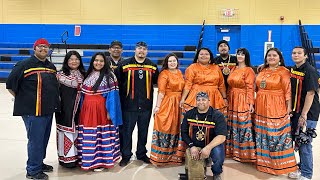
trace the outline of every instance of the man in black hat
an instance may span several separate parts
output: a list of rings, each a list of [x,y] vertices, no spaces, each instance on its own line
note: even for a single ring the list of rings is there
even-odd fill
[[[220,68],[222,72],[224,77],[226,89],[228,86],[227,79],[232,69],[235,68],[237,60],[236,57],[229,54],[230,48],[228,41],[224,40],[222,40],[218,42],[217,47],[218,50],[220,55],[215,58],[215,62]]]
[[[153,95],[153,85],[157,83],[158,76],[159,72],[156,64],[146,57],[148,49],[146,42],[137,42],[135,49],[135,55],[127,60],[121,61],[115,71],[118,79],[123,116],[123,124],[120,130],[120,139],[121,143],[120,148],[122,155],[122,159],[119,166],[127,166],[132,155],[132,134],[136,124],[138,127],[138,138],[136,155],[138,160],[142,160],[146,163],[150,163],[150,159],[146,156],[147,151],[146,148],[148,129],[152,111]]]
[[[115,41],[112,41],[110,45],[108,50],[110,54],[111,55],[107,57],[107,60],[109,60],[111,64],[111,67],[113,70],[117,68],[119,62],[123,60],[122,54],[123,50],[123,46],[121,42],[117,40],[113,40]]]
[[[227,126],[223,114],[219,111],[211,107],[210,106],[210,101],[207,93],[203,92],[199,92],[196,97],[196,107],[186,112],[181,127],[181,135],[183,140],[189,147],[186,151],[186,158],[187,164],[198,164],[194,161],[199,161],[207,158],[211,158],[213,163],[211,169],[214,175],[214,180],[221,180],[220,174],[222,173],[222,168],[224,161],[225,157],[224,146],[224,142],[226,138],[227,132]],[[194,172],[189,172],[192,168],[187,170],[186,175],[193,175]],[[181,178],[181,174],[180,176],[181,180],[186,178]]]

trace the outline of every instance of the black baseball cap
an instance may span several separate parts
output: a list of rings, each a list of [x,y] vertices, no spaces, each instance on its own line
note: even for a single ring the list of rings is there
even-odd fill
[[[117,45],[121,47],[122,49],[123,46],[121,42],[117,40],[115,40],[111,42],[110,47],[114,47],[112,46]]]
[[[141,46],[147,48],[149,47],[147,46],[146,42],[141,41],[136,43],[136,48]]]

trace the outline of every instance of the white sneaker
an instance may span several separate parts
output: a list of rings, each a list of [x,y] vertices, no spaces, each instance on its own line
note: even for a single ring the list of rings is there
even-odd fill
[[[312,180],[303,176],[300,176],[299,180]]]
[[[293,179],[297,179],[301,177],[301,173],[300,170],[296,170],[295,172],[292,172],[288,174],[288,177]]]
[[[103,167],[101,168],[96,168],[95,167],[94,172],[101,172],[105,169]]]

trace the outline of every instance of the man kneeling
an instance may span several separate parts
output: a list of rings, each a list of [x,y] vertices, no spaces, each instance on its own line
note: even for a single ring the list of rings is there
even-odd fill
[[[205,159],[210,157],[213,163],[211,169],[214,175],[214,180],[221,180],[220,174],[222,173],[222,168],[225,157],[224,142],[226,138],[227,130],[227,126],[223,114],[209,105],[210,104],[208,94],[204,92],[199,92],[196,97],[196,107],[188,111],[184,117],[181,127],[181,133],[183,141],[189,146],[186,152],[186,172],[185,176],[180,174],[180,179],[188,179],[192,180],[199,179],[203,179],[205,176]]]

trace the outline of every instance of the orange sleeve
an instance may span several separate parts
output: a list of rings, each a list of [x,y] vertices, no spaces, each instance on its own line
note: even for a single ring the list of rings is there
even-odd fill
[[[194,67],[192,63],[186,70],[185,73],[186,80],[185,81],[185,85],[184,89],[189,90],[190,90],[193,84],[193,82],[195,75],[194,68],[196,68],[195,65]]]
[[[218,65],[215,66],[217,67],[216,70],[219,74],[219,79],[218,88],[220,92],[226,92],[225,82],[224,81],[224,77],[219,67],[218,66]]]
[[[291,87],[290,74],[289,70],[286,69],[285,68],[281,74],[281,82],[282,88],[284,92],[285,98],[286,100],[290,100],[292,95],[291,92]]]
[[[254,70],[253,72],[252,68],[250,68],[246,70],[246,74],[245,81],[246,87],[247,99],[246,99],[248,104],[252,104],[253,106],[254,102],[254,89],[255,75]]]
[[[167,88],[168,79],[168,75],[165,70],[161,72],[158,78],[158,92],[164,94],[165,94],[166,86]]]

